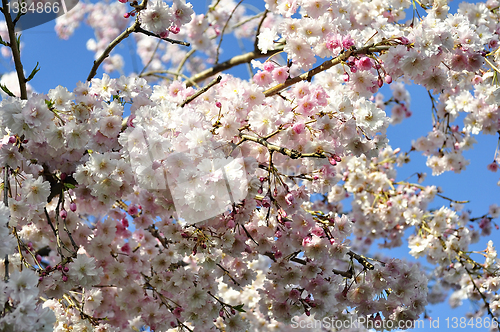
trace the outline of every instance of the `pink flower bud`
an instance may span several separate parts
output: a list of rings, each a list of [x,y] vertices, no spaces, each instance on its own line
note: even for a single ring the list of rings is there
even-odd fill
[[[268,62],[265,62],[263,67],[265,71],[270,72],[272,72],[274,70],[275,66],[273,62],[272,62],[266,61]]]
[[[372,61],[369,57],[365,56],[362,57],[356,61],[356,64],[359,69],[362,70],[362,71],[371,69],[372,65]]]
[[[222,106],[221,102],[217,101],[215,105],[216,105],[217,108],[221,108]]]
[[[493,162],[492,163],[487,165],[487,169],[490,171],[495,172],[497,171],[499,167],[497,163],[495,161]]]
[[[136,205],[135,204],[131,204],[128,208],[127,213],[128,211],[128,214],[132,216],[137,214],[138,213],[138,209]]]
[[[382,78],[379,77],[377,81],[378,86],[380,89],[383,85],[383,81]]]
[[[126,243],[126,244],[122,246],[120,250],[123,252],[128,253],[130,252],[130,247],[129,243]]]
[[[305,124],[303,123],[298,123],[294,124],[292,128],[293,130],[296,134],[300,134],[304,131],[305,127]]]
[[[61,172],[60,178],[63,182],[66,178],[67,176],[67,174],[63,172],[62,174]]]
[[[347,35],[348,36],[344,36],[342,40],[342,44],[345,49],[349,49],[350,47],[354,45],[354,41],[351,36]]]
[[[9,143],[13,144],[16,143],[17,140],[15,136],[10,136],[9,139]]]
[[[122,3],[127,3],[127,0],[117,0]]]
[[[77,209],[76,203],[72,202],[71,204],[70,202],[70,210],[73,212],[75,212]]]
[[[222,317],[224,316],[224,311],[221,309],[219,312],[219,316]]]
[[[406,45],[410,43],[410,42],[407,38],[403,36],[404,37],[400,37],[399,39],[401,42],[401,44]]]
[[[65,219],[67,216],[67,211],[63,209],[64,210],[61,210],[59,214],[61,218]]]
[[[174,34],[178,34],[180,31],[180,27],[175,25],[176,26],[171,26],[169,29],[169,31],[173,33]]]
[[[131,16],[130,13],[126,12],[128,13],[126,13],[122,16],[126,19],[130,17]]]
[[[62,278],[63,282],[67,282],[68,278],[66,275],[63,275]]]
[[[385,74],[385,81],[387,84],[391,84],[392,82],[392,78],[391,76],[387,74],[386,76]]]

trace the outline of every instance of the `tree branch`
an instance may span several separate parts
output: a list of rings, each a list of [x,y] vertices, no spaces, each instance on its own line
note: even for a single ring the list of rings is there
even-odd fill
[[[212,81],[206,86],[199,90],[194,94],[186,99],[180,106],[180,107],[184,107],[184,106],[192,101],[199,96],[207,91],[213,86],[217,84],[221,81],[222,77],[219,75],[217,78]]]
[[[96,74],[99,67],[102,63],[109,55],[114,48],[123,40],[128,37],[131,33],[135,31],[136,28],[140,27],[139,19],[137,18],[133,25],[124,31],[108,45],[104,51],[98,59],[94,61],[94,64],[87,78],[87,81],[90,81]]]
[[[335,58],[324,62],[319,66],[301,75],[288,79],[283,83],[277,85],[263,92],[266,97],[274,95],[278,93],[284,89],[292,85],[304,80],[310,80],[314,76],[319,73],[324,71],[346,60],[351,56],[359,54],[364,54],[383,51],[389,49],[392,45],[384,45],[374,46],[373,44],[359,49],[356,49],[353,47],[346,51]]]
[[[15,26],[10,15],[9,10],[8,0],[2,0],[2,8],[1,10],[4,15],[6,23],[8,29],[9,39],[9,46],[11,49],[16,70],[18,78],[20,90],[20,95],[21,99],[26,100],[27,98],[27,90],[26,83],[27,81],[24,75],[24,71],[20,56],[20,46],[15,34]]]
[[[287,148],[278,146],[268,142],[268,141],[263,138],[251,136],[252,135],[242,134],[240,132],[241,141],[235,145],[239,145],[245,141],[252,141],[260,144],[266,147],[270,151],[275,151],[294,159],[309,157],[318,158],[325,158],[327,157],[323,152],[319,153],[318,152],[312,153],[302,153],[296,150],[291,150]]]
[[[140,26],[139,18],[137,17],[133,25],[124,31],[109,44],[101,55],[98,59],[94,61],[94,64],[87,78],[87,81],[90,81],[96,74],[99,67],[102,63],[109,55],[114,48],[123,40],[128,37],[131,33],[136,32],[142,33],[146,35],[156,37],[174,44],[179,44],[189,46],[190,44],[183,41],[179,41],[168,38],[163,38],[158,35],[143,29]],[[3,0],[1,1],[7,1]]]
[[[226,61],[206,70],[199,73],[191,77],[189,81],[186,84],[188,87],[192,85],[191,81],[197,83],[218,73],[244,63],[248,63],[255,59],[273,55],[282,51],[284,46],[281,45],[265,54],[258,52],[253,51],[248,53],[236,56]]]

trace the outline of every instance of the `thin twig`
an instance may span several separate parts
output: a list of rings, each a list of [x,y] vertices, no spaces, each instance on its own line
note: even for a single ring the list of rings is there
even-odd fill
[[[190,86],[194,86],[198,88],[200,87],[193,81],[192,82],[190,78],[183,74],[178,72],[174,72],[170,70],[160,70],[156,71],[152,71],[144,73],[138,76],[141,77],[154,76],[159,78],[166,79],[165,77],[157,75],[160,74],[167,74],[175,76],[173,77],[179,76],[183,77],[186,81],[190,83]]]
[[[359,54],[365,54],[374,52],[378,52],[382,51],[387,50],[392,46],[388,45],[380,45],[377,46],[371,45],[358,49],[352,48],[341,54],[333,59],[325,61],[319,66],[301,75],[288,79],[283,83],[277,85],[263,92],[266,97],[274,95],[278,93],[284,89],[297,83],[301,81],[307,80],[311,80],[313,76],[330,68],[338,64],[347,60],[351,56]]]
[[[190,44],[183,41],[179,41],[168,38],[163,38],[158,35],[143,29],[140,26],[139,18],[136,18],[136,20],[132,26],[128,28],[124,31],[109,44],[101,55],[98,59],[94,61],[94,64],[87,78],[87,81],[90,81],[96,74],[99,67],[102,63],[109,55],[114,48],[123,40],[129,36],[132,32],[142,33],[146,35],[156,37],[174,44],[180,44],[185,46],[189,46]],[[1,1],[7,1],[3,0]]]
[[[220,50],[220,48],[223,38],[224,33],[234,13],[239,6],[243,1],[244,0],[240,0],[239,2],[234,8],[229,16],[229,17],[225,23],[221,33],[220,38],[217,49],[216,53],[215,64],[219,63],[218,62]]]
[[[27,81],[24,75],[24,71],[20,56],[20,49],[18,41],[15,34],[15,26],[10,15],[9,8],[9,0],[2,0],[2,6],[1,10],[4,15],[8,31],[9,37],[9,45],[11,49],[13,58],[18,78],[20,90],[20,95],[21,99],[26,100],[27,98],[27,89],[26,85]]]
[[[9,166],[5,164],[4,171],[4,194],[3,201],[5,206],[8,207],[8,202],[9,181],[8,174],[9,170]],[[4,276],[4,280],[7,282],[9,278],[9,265],[8,254],[5,255],[4,264],[5,272]],[[7,228],[9,223],[10,222],[7,222]]]
[[[141,71],[139,75],[139,76],[144,73],[144,72],[151,63],[153,60],[156,53],[161,42],[162,41],[158,41],[158,42],[153,53],[150,58],[148,62]]]
[[[46,208],[44,206],[44,211],[48,222],[57,240],[59,237],[55,228],[51,220]],[[62,259],[63,256],[62,253],[62,250],[60,246],[59,247],[59,242],[58,240],[57,246],[57,250]]]
[[[180,106],[180,107],[184,107],[187,104],[191,102],[196,98],[207,91],[213,86],[217,84],[221,81],[222,77],[222,76],[219,75],[218,77],[211,82],[206,86],[199,90],[194,94],[186,99]]]
[[[237,23],[238,24],[233,25],[233,28],[237,28],[257,18],[258,18],[264,14],[264,12],[260,12],[262,13],[257,14],[242,21]]]
[[[224,275],[225,274],[238,286],[240,286],[240,282],[239,284],[231,275],[230,272],[221,265],[218,263],[215,264],[224,271]]]
[[[132,33],[134,32],[136,28],[140,27],[139,19],[137,18],[133,25],[124,31],[109,44],[101,55],[98,59],[94,61],[94,64],[86,80],[89,81],[97,74],[97,70],[104,60],[108,57],[111,52],[120,42],[126,38]]]
[[[191,49],[184,57],[183,59],[179,64],[177,68],[176,73],[175,79],[177,79],[182,70],[183,67],[186,62],[191,56],[191,55],[195,53],[196,49]]]
[[[260,34],[260,30],[264,21],[266,18],[269,11],[267,9],[262,13],[263,15],[263,16],[258,25],[255,37],[254,46],[254,51],[258,51],[258,40],[257,36]]]
[[[486,297],[481,291],[474,281],[470,271],[466,266],[465,269],[473,285],[474,289],[478,292],[482,299],[489,315],[490,315],[492,319],[495,319],[496,318],[492,311],[491,312],[490,304],[487,300]],[[500,331],[500,325],[497,325],[498,330]]]
[[[66,221],[66,218],[63,218],[64,229],[68,236],[71,242],[73,247],[75,250],[75,255],[79,248],[79,247],[74,240],[71,233],[68,229]]]
[[[256,137],[249,135],[240,133],[241,140],[236,144],[237,146],[246,141],[252,141],[260,144],[266,147],[270,152],[275,151],[294,159],[310,157],[315,158],[324,158],[328,157],[322,152],[322,153],[317,152],[313,153],[302,153],[298,151],[293,149],[291,150],[287,148],[278,146],[268,142],[264,138]]]
[[[264,57],[271,56],[282,51],[284,47],[282,44],[273,50],[269,50],[266,55],[260,52],[253,51],[248,53],[236,56],[228,60],[213,67],[203,71],[191,77],[189,81],[197,83],[216,74],[231,68],[238,65],[251,62],[251,60]],[[192,85],[192,83],[188,82],[186,84],[188,87]]]
[[[159,35],[143,29],[144,28],[139,27],[137,28],[136,28],[134,32],[137,32],[142,33],[146,35],[162,39],[163,40],[169,42],[173,44],[177,44],[185,46],[190,46],[190,44],[191,43],[182,41],[171,39],[166,37],[162,37]]]

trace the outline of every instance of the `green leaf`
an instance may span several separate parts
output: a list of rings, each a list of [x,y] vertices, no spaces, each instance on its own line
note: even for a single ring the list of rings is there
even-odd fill
[[[246,312],[243,308],[244,304],[239,304],[241,305],[233,306],[232,308],[237,311],[240,312]]]
[[[20,42],[21,34],[18,35],[20,36],[18,36],[16,42],[18,51],[20,54]]]
[[[35,67],[32,71],[28,78],[27,77],[26,82],[28,82],[33,79],[33,78],[38,71],[40,71],[39,65],[38,61]]]
[[[12,97],[16,97],[7,87],[7,86],[0,84],[0,88],[8,95]]]
[[[5,45],[3,46],[9,47],[9,43],[5,42],[1,37],[0,35],[0,44]]]
[[[45,98],[45,103],[49,109],[52,109],[54,105],[54,102],[52,100],[46,99]]]
[[[69,183],[64,183],[65,188],[68,189],[73,189],[77,187],[73,184]]]

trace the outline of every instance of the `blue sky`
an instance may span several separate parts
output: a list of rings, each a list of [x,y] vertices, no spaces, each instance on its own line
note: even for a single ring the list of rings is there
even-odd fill
[[[88,75],[94,59],[94,54],[86,49],[86,43],[89,38],[93,38],[93,31],[85,25],[81,26],[69,40],[59,40],[54,31],[54,20],[38,27],[24,31],[21,38],[24,43],[22,58],[26,73],[29,74],[38,61],[41,69],[30,83],[37,92],[45,93],[59,85],[65,86],[70,90],[74,89],[78,81],[84,81]],[[486,165],[492,162],[499,137],[480,135],[476,137],[478,143],[473,150],[468,151],[464,154],[471,161],[466,171],[459,174],[449,172],[434,178],[425,164],[426,158],[415,152],[411,154],[412,162],[398,170],[398,179],[403,180],[416,172],[425,172],[429,174],[423,184],[434,184],[442,188],[446,196],[458,200],[471,200],[464,208],[472,210],[472,216],[479,216],[487,212],[489,205],[493,203],[500,204],[500,188],[497,184],[500,176],[500,172],[492,173],[486,169]],[[409,151],[412,141],[432,130],[431,107],[429,96],[424,88],[410,85],[412,118],[404,120],[402,124],[389,127],[388,136],[393,147],[400,147],[404,151]],[[446,303],[428,307],[430,315],[435,318],[440,317],[440,328],[433,330],[446,331],[453,329],[446,327],[446,317],[462,317],[472,307],[468,301],[463,306],[452,311]],[[133,38],[128,38],[116,50],[122,54],[127,64],[125,72],[131,72],[131,51],[134,47]],[[396,250],[384,251],[386,256],[414,259],[406,253],[409,251],[405,246]],[[233,55],[240,52],[239,48],[232,50],[226,46],[235,41],[225,37],[225,51],[221,58],[221,62]],[[14,65],[3,58],[0,61],[0,73],[10,72],[14,70]],[[232,72],[248,79],[247,68],[242,66]],[[484,249],[488,239],[483,239],[477,244],[473,245],[471,249],[480,250]],[[432,208],[448,205],[447,201],[437,198]],[[243,1],[262,8],[262,1]],[[451,1],[451,13],[455,12],[459,2]],[[196,9],[200,8],[202,1],[192,0]],[[387,100],[390,96],[389,89],[381,90]],[[493,231],[491,238],[499,235],[499,231]],[[99,71],[96,77],[102,77],[102,71]],[[252,50],[248,42],[246,51]],[[118,77],[116,73],[111,77]],[[483,328],[477,331],[488,330]],[[141,63],[137,57],[136,62]]]

